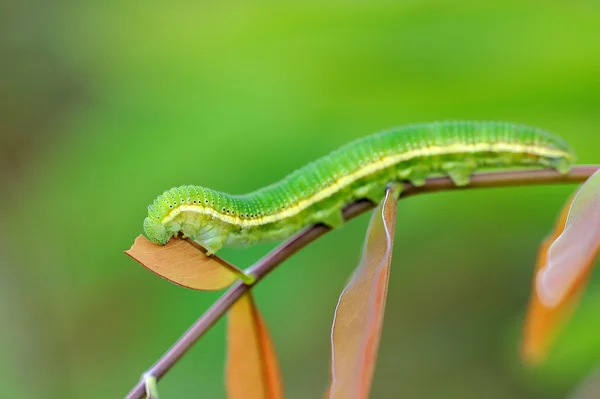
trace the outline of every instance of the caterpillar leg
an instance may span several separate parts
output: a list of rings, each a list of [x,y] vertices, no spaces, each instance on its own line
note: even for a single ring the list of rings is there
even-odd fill
[[[220,224],[215,224],[213,225],[208,225],[195,236],[194,240],[206,249],[207,251],[206,255],[210,256],[215,253],[221,248],[225,245],[229,237],[231,230],[225,226]]]
[[[570,162],[565,159],[560,158],[562,159],[555,159],[551,161],[551,166],[555,169],[561,174],[566,174],[570,171],[572,166]]]
[[[334,229],[343,225],[344,221],[341,210],[342,209],[336,208],[330,211],[324,212],[319,216],[320,222],[328,226],[333,229]]]
[[[413,166],[398,173],[399,180],[408,180],[412,185],[416,187],[420,187],[424,186],[426,182],[426,178],[427,178],[430,172],[428,168],[417,166]]]
[[[460,186],[459,187],[468,185],[470,182],[470,177],[475,170],[475,166],[468,163],[459,163],[461,164],[453,163],[448,163],[443,166],[444,170],[456,186]]]
[[[222,248],[226,241],[226,239],[222,239],[217,237],[202,241],[195,240],[207,250],[206,255],[209,256],[214,254],[221,248]]]
[[[470,169],[460,168],[455,168],[457,169],[452,169],[447,172],[450,178],[456,186],[467,186],[470,182],[470,176],[472,172]]]
[[[386,192],[385,186],[378,184],[368,186],[361,190],[357,190],[356,195],[359,198],[365,198],[374,203],[374,204],[378,204],[385,196],[385,190]]]

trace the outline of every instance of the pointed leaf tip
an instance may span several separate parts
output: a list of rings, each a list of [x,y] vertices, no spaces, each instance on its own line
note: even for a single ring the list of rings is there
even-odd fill
[[[369,396],[381,334],[391,262],[396,218],[397,194],[395,189],[389,189],[384,200],[379,205],[374,212],[370,222],[361,260],[340,297],[335,311],[331,335],[332,352],[331,357],[331,380],[328,392],[329,399],[353,398],[362,399]]]
[[[131,248],[124,252],[129,256],[154,273],[176,284],[189,288],[199,290],[218,290],[227,287],[233,283],[241,271],[215,255],[207,256],[203,248],[186,240],[178,238],[172,238],[164,245],[156,245],[141,235],[136,238]]]
[[[226,386],[229,399],[281,399],[283,395],[281,376],[274,347],[265,324],[257,308],[250,292],[248,292],[233,305],[228,316],[227,339],[228,345],[226,375]]]

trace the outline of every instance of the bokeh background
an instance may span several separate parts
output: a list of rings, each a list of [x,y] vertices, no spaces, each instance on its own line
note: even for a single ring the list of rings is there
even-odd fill
[[[583,163],[600,162],[600,5],[599,1],[539,2],[504,1],[499,3],[390,1],[191,2],[7,0],[0,4],[0,387],[5,398],[116,398],[124,396],[141,375],[220,294],[189,291],[162,280],[122,254],[141,231],[147,205],[163,190],[180,184],[196,184],[239,194],[261,187],[352,139],[398,124],[453,118],[509,120],[543,127],[567,138]],[[577,313],[546,364],[533,370],[522,365],[517,354],[518,338],[527,300],[537,245],[552,226],[556,214],[575,186],[552,186],[437,194],[401,200],[385,327],[373,391],[373,398],[564,398],[600,360],[600,284],[592,282]],[[357,261],[369,216],[365,215],[306,248],[268,277],[255,292],[275,340],[289,398],[320,398],[328,378],[330,324],[337,297]],[[159,383],[164,398],[223,398],[224,322],[220,322]],[[220,255],[242,267],[249,265],[274,246],[262,245],[246,249],[225,249]]]

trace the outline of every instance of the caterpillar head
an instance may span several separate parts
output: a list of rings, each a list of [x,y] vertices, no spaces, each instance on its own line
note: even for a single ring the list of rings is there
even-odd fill
[[[164,225],[157,219],[149,216],[144,221],[144,229],[145,233],[149,239],[153,242],[157,244],[164,245],[169,239],[171,235],[167,231]]]

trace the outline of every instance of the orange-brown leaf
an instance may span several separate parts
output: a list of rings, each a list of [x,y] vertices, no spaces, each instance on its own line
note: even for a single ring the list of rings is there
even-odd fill
[[[389,189],[386,197],[374,212],[369,225],[361,261],[339,299],[335,312],[331,335],[332,352],[331,365],[331,379],[328,397],[337,399],[348,398],[364,399],[369,396],[380,339],[387,292],[391,261],[395,227],[397,200],[396,191]]]
[[[572,306],[575,299],[574,297],[569,298],[557,307],[553,308],[548,308],[543,304],[538,296],[536,288],[536,274],[546,265],[548,250],[552,244],[563,232],[572,201],[573,196],[563,208],[556,222],[554,229],[549,236],[547,236],[538,249],[531,294],[529,302],[527,315],[525,320],[521,350],[524,360],[530,364],[535,364],[541,362],[546,356],[557,334],[559,329],[567,320],[571,314]]]
[[[207,256],[203,248],[187,240],[172,238],[164,245],[156,245],[140,234],[136,239],[131,248],[125,253],[152,272],[176,284],[189,288],[199,290],[219,290],[232,284],[237,278],[239,271],[233,266],[215,255]]]
[[[539,248],[528,312],[525,322],[522,344],[522,356],[527,363],[536,364],[544,360],[562,327],[566,324],[574,312],[600,250],[600,176],[598,172],[589,178],[563,208],[553,231],[544,241]]]
[[[280,372],[274,348],[264,321],[255,305],[252,295],[249,291],[235,303],[230,310],[228,317],[227,340],[228,350],[226,372],[226,386],[229,399],[279,399],[283,397]]]

